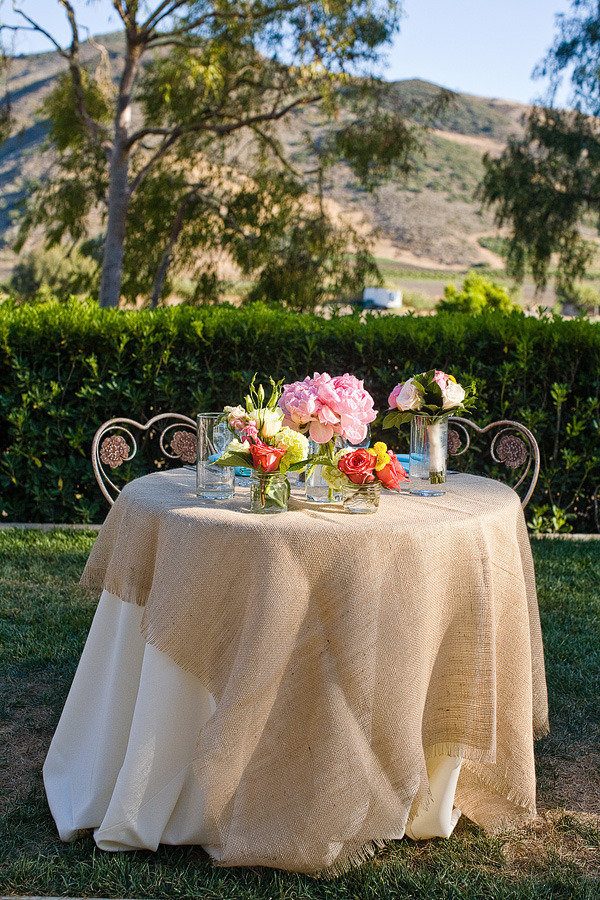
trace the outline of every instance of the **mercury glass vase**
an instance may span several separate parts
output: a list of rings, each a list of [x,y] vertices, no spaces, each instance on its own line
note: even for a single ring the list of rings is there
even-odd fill
[[[343,491],[343,507],[349,512],[355,514],[366,514],[375,513],[379,507],[381,492],[381,483],[377,480],[371,483],[362,485],[358,485],[350,483],[344,486]]]
[[[268,514],[278,513],[287,511],[290,494],[290,485],[286,475],[279,473],[265,473],[254,470],[250,480],[250,510],[255,513]]]
[[[342,498],[341,493],[333,489],[323,477],[321,464],[313,468],[311,472],[305,476],[305,492],[306,500],[313,503],[339,503]],[[333,441],[326,445],[322,445],[310,440],[309,443],[309,458],[318,455],[329,452],[331,456],[341,447],[341,442],[337,441]]]
[[[411,432],[409,466],[411,478],[428,480],[432,484],[443,484],[446,480],[447,443],[448,439],[448,417],[435,418],[415,415],[411,421]]]

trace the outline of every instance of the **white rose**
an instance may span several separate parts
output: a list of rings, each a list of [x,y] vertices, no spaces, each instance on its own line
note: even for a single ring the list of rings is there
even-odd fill
[[[256,425],[262,438],[272,438],[281,430],[284,416],[283,412],[280,408],[272,409],[264,408],[251,413],[250,418]]]
[[[413,379],[408,379],[403,385],[397,397],[396,402],[397,408],[402,411],[415,410],[419,409],[421,405],[421,396],[414,383]]]
[[[443,408],[444,410],[459,406],[463,401],[465,397],[465,391],[462,386],[452,380],[448,380],[446,387],[442,390],[443,400]]]

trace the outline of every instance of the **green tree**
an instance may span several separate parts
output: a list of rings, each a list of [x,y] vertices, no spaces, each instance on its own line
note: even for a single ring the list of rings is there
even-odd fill
[[[478,314],[488,311],[497,311],[508,313],[520,309],[512,300],[509,293],[499,284],[486,278],[472,269],[466,276],[460,289],[455,285],[451,283],[444,287],[444,298],[438,303],[438,310],[448,312],[458,312]]]
[[[560,289],[569,289],[584,272],[593,255],[593,245],[582,234],[582,222],[597,221],[600,211],[600,76],[600,6],[596,0],[572,0],[571,13],[557,17],[558,30],[554,44],[535,73],[549,79],[550,87],[546,106],[533,106],[522,138],[512,138],[499,158],[484,157],[485,174],[479,190],[483,203],[494,207],[497,226],[509,226],[510,234],[507,251],[507,265],[512,274],[521,279],[529,267],[539,288],[545,286],[553,254],[558,256],[558,284]],[[557,92],[567,72],[571,83],[570,109],[554,109]]]
[[[409,172],[420,145],[418,129],[385,105],[381,82],[372,74],[397,27],[401,11],[401,0],[170,0],[111,0],[123,25],[124,53],[119,72],[113,73],[107,51],[94,41],[96,69],[85,61],[77,18],[71,0],[55,0],[66,14],[72,38],[65,48],[23,9],[19,10],[25,27],[43,33],[66,62],[65,72],[45,102],[44,112],[50,123],[49,139],[57,154],[57,176],[50,182],[31,186],[21,225],[20,244],[34,227],[43,227],[49,244],[82,241],[89,233],[90,217],[100,211],[106,224],[99,296],[101,305],[116,306],[122,293],[130,297],[149,293],[156,304],[177,270],[191,270],[210,281],[215,256],[224,246],[245,272],[262,265],[264,285],[274,283],[274,263],[269,264],[268,249],[275,241],[279,261],[304,258],[310,266],[319,233],[322,248],[337,247],[344,233],[359,250],[354,281],[365,271],[364,247],[356,234],[336,229],[322,201],[327,169],[341,159],[365,188],[373,191],[383,179]],[[299,110],[311,110],[303,167],[292,158],[282,138],[285,130],[294,128]],[[316,257],[316,266],[326,266],[322,253]]]

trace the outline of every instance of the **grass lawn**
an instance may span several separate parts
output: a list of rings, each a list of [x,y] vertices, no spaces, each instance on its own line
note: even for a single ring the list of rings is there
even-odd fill
[[[526,829],[492,838],[462,819],[451,839],[420,842],[397,841],[369,863],[331,882],[259,869],[220,869],[213,866],[200,848],[162,849],[156,854],[140,852],[109,855],[96,850],[90,834],[67,846],[58,841],[42,790],[41,764],[71,681],[96,603],[75,585],[94,539],[90,533],[0,531],[0,894],[14,894],[136,898],[210,898],[216,900],[365,900],[372,898],[566,898],[600,898],[600,600],[598,589],[600,542],[537,541],[534,546],[545,640],[552,732],[538,746],[539,819]]]

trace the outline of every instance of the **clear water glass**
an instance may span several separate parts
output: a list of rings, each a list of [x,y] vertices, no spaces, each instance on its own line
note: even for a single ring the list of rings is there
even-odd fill
[[[443,484],[446,480],[446,471],[448,428],[448,418],[434,419],[429,417],[416,415],[411,419],[411,430],[409,468],[409,473],[412,480],[426,480],[433,484]]]
[[[321,464],[313,468],[311,472],[305,476],[305,496],[307,501],[320,504],[329,503],[339,503],[342,498],[341,492],[334,490],[323,477]],[[309,457],[321,453],[324,447],[309,439]],[[341,442],[337,439],[333,449],[338,450],[341,446]]]
[[[233,437],[226,424],[218,421],[221,413],[204,413],[197,416],[197,430],[198,444],[196,474],[196,493],[199,498],[216,501],[231,499],[234,495],[235,487],[233,467],[221,467],[214,462],[223,452]]]

